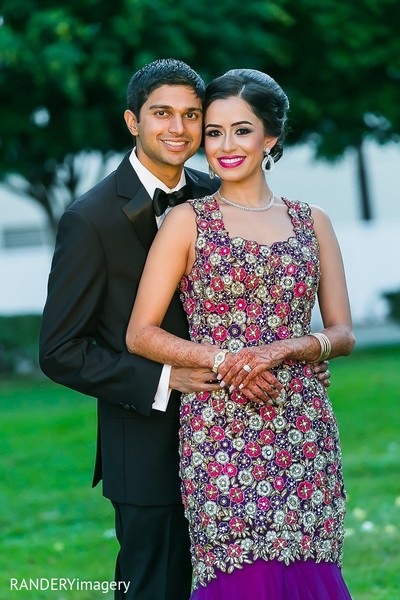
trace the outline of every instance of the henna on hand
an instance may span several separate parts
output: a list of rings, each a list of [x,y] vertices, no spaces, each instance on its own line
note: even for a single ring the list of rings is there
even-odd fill
[[[265,346],[245,348],[238,353],[234,355],[227,356],[218,371],[218,375],[224,385],[232,386],[236,389],[243,389],[239,386],[245,386],[253,379],[263,373],[268,373],[268,383],[279,389],[283,389],[280,383],[273,374],[268,371],[282,362],[284,358],[283,350],[279,342]]]
[[[243,387],[240,391],[242,394],[251,400],[260,404],[272,404],[279,400],[283,391],[283,387],[273,374],[267,371],[262,373],[249,382],[246,387]]]

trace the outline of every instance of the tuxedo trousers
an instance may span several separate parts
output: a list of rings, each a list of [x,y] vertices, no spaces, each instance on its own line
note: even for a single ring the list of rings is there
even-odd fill
[[[137,506],[112,502],[115,510],[116,535],[120,545],[116,566],[115,582],[121,582],[120,589],[115,592],[114,600],[188,600],[190,595],[192,571],[189,547],[188,525],[184,516],[183,505],[157,506]],[[124,592],[129,582],[128,592]]]

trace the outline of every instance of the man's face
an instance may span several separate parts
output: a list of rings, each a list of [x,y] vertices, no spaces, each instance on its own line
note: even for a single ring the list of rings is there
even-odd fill
[[[193,90],[189,87],[177,85],[163,85],[152,92],[140,110],[139,119],[130,111],[126,111],[125,118],[129,129],[136,138],[136,147],[137,155],[142,164],[158,177],[163,174],[168,176],[180,171],[187,159],[194,155],[200,145],[202,134],[202,103]]]

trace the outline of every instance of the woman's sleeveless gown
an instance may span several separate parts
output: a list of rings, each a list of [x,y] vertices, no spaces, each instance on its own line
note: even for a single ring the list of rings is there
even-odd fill
[[[193,393],[182,396],[180,440],[182,493],[190,531],[194,579],[193,600],[282,600],[342,600],[350,598],[340,570],[344,532],[345,501],[340,444],[336,420],[325,390],[313,373],[312,365],[289,361],[273,370],[284,387],[280,402],[271,406],[250,402],[238,392]],[[293,227],[293,235],[287,240],[267,246],[237,237],[231,238],[226,230],[217,202],[211,196],[190,202],[197,216],[196,259],[190,274],[181,280],[180,294],[189,323],[191,339],[199,343],[208,342],[235,353],[245,346],[266,345],[276,340],[302,336],[310,332],[310,321],[319,281],[319,252],[309,205],[285,200]]]

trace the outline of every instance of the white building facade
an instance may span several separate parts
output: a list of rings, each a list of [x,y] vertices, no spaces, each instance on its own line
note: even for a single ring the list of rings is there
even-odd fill
[[[367,223],[360,221],[355,159],[349,154],[339,163],[331,164],[313,161],[310,148],[306,146],[287,150],[275,170],[269,177],[269,183],[276,194],[321,206],[330,215],[341,246],[347,277],[354,324],[369,324],[383,321],[389,310],[381,292],[400,288],[400,190],[396,177],[400,168],[400,148],[394,144],[386,147],[367,146],[367,162],[374,219]],[[53,250],[53,242],[44,210],[32,200],[9,193],[4,188],[0,188],[0,315],[40,313],[45,302],[47,281]],[[206,166],[204,158],[191,159],[192,166],[204,170]]]

